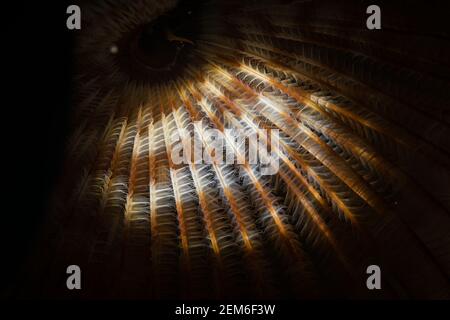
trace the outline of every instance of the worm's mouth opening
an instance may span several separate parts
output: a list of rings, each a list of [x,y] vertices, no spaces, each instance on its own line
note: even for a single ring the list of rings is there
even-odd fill
[[[149,82],[159,82],[172,79],[181,74],[187,65],[194,62],[195,56],[193,53],[198,37],[201,32],[201,6],[198,4],[194,5],[181,2],[177,7],[145,25],[141,26],[123,38],[119,44],[119,65],[123,69],[135,80]]]

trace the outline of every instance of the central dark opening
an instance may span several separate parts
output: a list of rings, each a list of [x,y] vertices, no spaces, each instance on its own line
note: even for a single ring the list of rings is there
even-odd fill
[[[191,41],[175,34],[174,28],[170,24],[168,19],[164,16],[143,27],[142,31],[137,41],[136,55],[140,62],[151,69],[162,71],[166,70],[168,71],[176,65],[178,56],[187,44]]]
[[[192,49],[196,46],[196,41],[201,33],[201,19],[204,8],[202,5],[203,1],[195,1],[195,4],[185,1],[181,1],[175,8],[158,17],[158,18],[139,28],[132,33],[125,37],[120,45],[122,48],[118,51],[124,53],[119,57],[122,66],[130,75],[134,79],[149,82],[170,79],[180,74],[187,64],[192,63],[195,58]]]

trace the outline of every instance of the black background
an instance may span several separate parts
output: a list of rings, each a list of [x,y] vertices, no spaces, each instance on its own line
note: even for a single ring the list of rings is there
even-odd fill
[[[1,146],[3,162],[2,167],[2,194],[0,239],[2,296],[10,296],[15,289],[20,274],[27,271],[21,269],[25,259],[36,241],[37,231],[43,223],[50,194],[61,168],[64,142],[67,136],[70,105],[73,31],[69,31],[66,27],[68,1],[49,2],[45,1],[10,2],[0,4],[1,20],[1,60],[2,64],[1,105],[2,133]]]

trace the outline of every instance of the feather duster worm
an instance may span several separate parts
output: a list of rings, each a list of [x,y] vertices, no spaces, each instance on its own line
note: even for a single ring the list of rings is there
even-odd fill
[[[59,275],[67,264],[80,264],[85,280],[83,295],[90,297],[204,298],[269,297],[318,298],[323,297],[448,298],[450,265],[449,89],[449,55],[417,46],[422,40],[435,47],[442,39],[437,35],[409,34],[407,42],[402,33],[409,26],[384,20],[382,36],[360,28],[361,17],[350,13],[334,14],[332,2],[208,1],[191,4],[162,1],[99,1],[82,5],[84,24],[77,42],[76,108],[73,118],[73,134],[68,144],[65,174],[57,193],[52,228],[52,244],[43,253],[46,258],[39,271]],[[172,135],[197,136],[205,158],[213,158],[211,142],[205,135],[208,128],[216,129],[227,147],[231,148],[239,163],[191,162],[178,165],[174,162]],[[261,165],[249,162],[247,151],[225,133],[228,128],[258,136],[277,157],[279,166],[273,175],[262,174]],[[366,267],[374,263],[383,271],[383,290],[375,293],[366,289]],[[61,278],[53,276],[44,287],[48,295],[60,294]],[[275,129],[280,133],[277,144],[263,132]]]

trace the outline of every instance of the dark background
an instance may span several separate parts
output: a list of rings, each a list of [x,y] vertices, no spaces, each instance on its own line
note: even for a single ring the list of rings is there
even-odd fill
[[[27,272],[21,267],[32,249],[45,218],[51,193],[60,174],[64,155],[64,144],[67,138],[70,112],[71,83],[73,59],[72,52],[75,31],[71,31],[66,28],[66,9],[68,5],[78,3],[62,0],[57,1],[5,1],[0,4],[1,20],[1,48],[0,53],[2,65],[1,104],[2,135],[1,146],[3,162],[1,166],[2,204],[0,225],[1,283],[0,296],[12,297],[22,273]],[[379,4],[382,9],[382,24],[384,17],[410,20],[412,26],[424,32],[439,30],[447,27],[450,10],[444,8],[448,1],[397,1],[394,6],[394,1],[335,1],[336,7],[361,9],[361,24],[365,27],[365,7],[370,4]],[[397,8],[391,13],[382,7],[384,3]]]
[[[64,0],[51,2],[47,1],[5,1],[0,5],[1,19],[1,72],[3,80],[1,85],[2,153],[3,162],[2,167],[2,194],[0,240],[1,266],[1,283],[0,296],[10,296],[16,287],[22,266],[36,239],[37,231],[43,223],[50,193],[57,177],[60,173],[64,150],[64,143],[67,135],[70,110],[70,86],[71,76],[73,31],[66,29],[66,8],[70,3]]]

